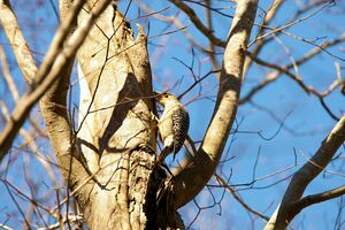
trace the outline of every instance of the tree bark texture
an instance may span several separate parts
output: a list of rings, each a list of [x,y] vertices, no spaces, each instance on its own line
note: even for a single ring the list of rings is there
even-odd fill
[[[139,33],[134,40],[131,29],[123,16],[116,10],[116,6],[112,5],[106,9],[90,32],[86,40],[77,54],[80,86],[80,106],[78,124],[76,128],[77,144],[80,158],[88,172],[93,176],[93,185],[89,192],[80,194],[78,200],[84,210],[86,221],[91,229],[143,229],[148,223],[148,218],[150,209],[146,208],[149,198],[151,187],[149,182],[154,166],[156,138],[156,127],[152,114],[153,109],[152,96],[151,73],[146,46],[146,37],[141,27]],[[88,1],[86,9],[82,12],[78,19],[78,24],[82,24],[93,6],[98,1]]]

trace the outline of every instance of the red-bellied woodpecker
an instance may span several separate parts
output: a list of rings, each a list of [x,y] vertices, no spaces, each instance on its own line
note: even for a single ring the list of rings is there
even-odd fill
[[[160,137],[163,144],[163,148],[158,158],[158,162],[161,163],[165,159],[168,154],[173,153],[174,159],[176,154],[180,149],[183,145],[188,133],[189,125],[189,117],[188,113],[177,97],[169,93],[164,93],[160,94],[156,94],[156,99],[164,108],[163,112],[158,122],[158,128]]]

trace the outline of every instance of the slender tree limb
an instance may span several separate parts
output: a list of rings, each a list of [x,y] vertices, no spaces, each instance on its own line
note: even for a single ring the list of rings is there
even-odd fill
[[[11,44],[25,44],[24,49],[21,49],[21,46],[16,45],[12,47],[15,53],[19,67],[20,66],[30,63],[30,70],[27,75],[24,76],[27,81],[31,84],[32,88],[29,92],[26,93],[22,99],[18,101],[17,105],[10,119],[7,123],[0,137],[0,161],[1,161],[11,146],[16,135],[34,105],[44,93],[49,88],[53,82],[53,80],[47,80],[48,76],[46,77],[53,65],[62,48],[66,38],[71,30],[72,25],[76,20],[76,18],[83,5],[83,1],[79,0],[74,6],[74,8],[68,16],[65,22],[60,26],[43,62],[39,70],[38,70],[33,61],[31,54],[23,36],[18,32],[19,36],[19,43],[14,40],[16,37],[12,34],[16,35],[19,28],[16,22],[15,16],[12,12],[8,1],[5,1],[6,5],[2,5],[1,9],[3,9],[8,16],[13,20],[9,21],[2,21],[6,34]],[[14,28],[6,24],[12,24],[16,25]],[[45,87],[41,82],[45,79]],[[64,59],[64,53],[59,59]],[[56,74],[55,79],[60,75]],[[29,61],[27,63],[25,58]],[[26,69],[24,65],[23,69]]]
[[[280,30],[279,33],[286,31],[289,27],[296,24],[296,23],[300,23],[310,18],[310,17],[315,15],[315,12],[307,16],[300,19],[298,19],[298,17],[307,12],[321,5],[328,5],[333,1],[329,0],[316,0],[318,1],[313,1],[303,7],[296,12],[292,17],[286,24],[287,26],[288,24],[288,28],[287,28],[283,25],[281,26],[285,27],[285,30]],[[262,33],[258,35],[256,39],[258,40],[254,42],[257,44],[261,44],[261,40],[263,43],[262,47],[263,46],[267,44],[274,39],[274,36],[271,36],[263,40],[261,36],[264,34]],[[266,24],[266,25],[262,24],[260,28],[261,29],[269,29],[273,31],[277,29],[278,28],[275,28],[269,27],[267,23]],[[254,54],[257,53],[256,56],[260,53],[261,48],[258,48],[257,46],[253,49],[252,53]],[[281,6],[272,4],[270,11],[277,7],[280,8],[280,7]],[[317,14],[319,12],[324,9],[326,7],[321,7],[321,10],[320,9],[316,11]],[[269,17],[269,11],[265,17]],[[258,53],[257,52],[256,49],[260,49]],[[277,0],[278,3],[279,0]]]
[[[220,78],[220,82],[216,105],[214,113],[202,143],[194,160],[190,167],[185,168],[172,179],[170,185],[173,189],[175,197],[176,206],[181,207],[192,199],[196,194],[200,192],[212,176],[220,158],[230,130],[236,114],[241,86],[242,73],[245,56],[245,51],[255,17],[257,2],[256,0],[243,0],[238,2],[235,15],[229,34],[229,40],[224,55],[223,66]]]
[[[28,93],[19,102],[11,117],[11,121],[7,123],[3,134],[0,138],[0,155],[2,159],[10,147],[13,140],[28,114],[31,109],[40,97],[44,96],[40,102],[41,111],[45,119],[50,138],[55,152],[62,169],[61,171],[70,188],[79,187],[79,182],[83,183],[83,178],[86,178],[88,175],[83,166],[76,157],[75,152],[75,142],[67,114],[66,98],[69,85],[69,78],[75,54],[85,39],[95,20],[108,5],[110,0],[101,2],[94,7],[89,15],[81,26],[69,37],[70,33],[76,24],[78,13],[82,8],[84,1],[80,0],[75,2],[62,21],[62,24],[55,36],[47,55],[35,77],[35,84],[32,85],[32,90]],[[94,183],[88,183],[81,187],[80,194],[88,194]],[[67,7],[62,6],[62,14],[67,11]],[[82,204],[86,203],[82,198],[78,200]],[[55,80],[61,77],[59,81],[54,84]]]
[[[243,199],[237,194],[236,190],[231,187],[222,177],[216,174],[215,175],[216,179],[218,183],[222,186],[226,188],[226,190],[230,192],[233,197],[247,210],[251,213],[267,221],[269,220],[269,217],[266,216],[250,207],[247,203],[245,203]]]
[[[321,92],[314,88],[314,87],[306,85],[301,77],[297,74],[292,73],[289,69],[272,63],[267,62],[257,57],[253,57],[249,52],[248,56],[254,60],[257,64],[274,69],[279,73],[287,75],[289,78],[296,82],[298,86],[300,86],[303,91],[309,95],[311,95],[310,94],[315,96],[319,99],[320,103],[325,110],[329,115],[330,117],[336,121],[340,120],[339,119],[330,109],[327,105],[324,100],[324,97],[328,96],[330,94],[336,89],[339,87],[343,86],[345,84],[345,80],[337,78],[330,84],[328,88]],[[273,78],[269,78],[270,81],[265,81],[265,83],[270,82],[275,79]],[[275,76],[280,76],[278,75],[272,75]],[[264,85],[259,85],[262,86]]]
[[[198,30],[208,38],[213,44],[221,47],[225,47],[226,46],[226,42],[218,38],[214,35],[214,31],[212,31],[207,28],[196,14],[193,9],[188,6],[187,4],[183,3],[183,1],[179,0],[168,0],[171,2],[177,7],[185,13],[194,24]]]
[[[26,131],[23,127],[19,131],[20,136],[24,139],[27,145],[40,163],[44,168],[50,178],[52,183],[57,186],[57,180],[54,174],[54,172],[50,164],[50,163],[44,155],[45,154],[41,153],[37,144],[34,137],[32,136],[30,132]],[[8,121],[10,112],[9,111],[6,105],[1,100],[0,102],[0,110],[1,112]]]
[[[193,36],[187,29],[188,26],[184,25],[179,19],[179,18],[174,15],[172,16],[168,16],[161,14],[157,13],[147,5],[142,2],[143,1],[136,0],[137,3],[142,10],[153,17],[154,18],[158,20],[166,23],[170,25],[171,24],[172,24],[179,30],[184,33],[185,37],[189,40],[190,43],[197,47],[201,48],[201,45],[195,40]]]
[[[301,77],[296,74],[292,73],[288,68],[282,67],[273,63],[270,63],[263,60],[257,57],[253,57],[251,53],[247,53],[249,57],[253,59],[257,64],[270,68],[271,68],[283,74],[285,74],[290,78],[296,82],[302,89],[304,91],[308,94],[310,94],[314,95],[319,98],[322,98],[327,96],[332,92],[338,87],[344,84],[345,80],[339,79],[337,79],[333,82],[330,85],[327,89],[322,92],[320,92],[313,87],[306,85]]]
[[[277,216],[272,216],[270,222],[270,226],[266,225],[266,229],[285,229],[286,227],[291,221],[301,210],[294,204],[298,204],[305,190],[311,181],[326,167],[333,157],[340,146],[344,143],[345,139],[345,116],[343,116],[324,140],[319,148],[312,158],[307,162],[296,172],[292,178],[290,183],[285,193],[278,212]]]
[[[32,205],[41,209],[48,213],[51,216],[56,217],[55,213],[50,210],[49,209],[49,208],[42,204],[38,201],[32,198],[28,195],[22,191],[17,187],[9,181],[6,179],[4,179],[0,178],[0,181],[5,184],[10,188],[17,194],[22,198],[25,200],[29,201]]]
[[[303,64],[310,60],[320,53],[324,49],[343,43],[345,40],[345,32],[338,37],[338,38],[331,40],[327,41],[320,45],[320,47],[316,47],[312,49],[303,56],[295,61],[295,64],[291,63],[281,67],[281,68],[289,70],[289,69],[293,68],[294,64],[298,66]],[[243,104],[251,100],[256,94],[269,85],[279,79],[282,74],[282,72],[278,71],[272,71],[266,75],[266,78],[256,85],[245,95],[241,98],[240,103],[241,104]]]
[[[294,204],[291,205],[296,207],[296,209],[302,210],[302,209],[312,205],[315,204],[326,201],[336,198],[345,194],[345,186],[340,186],[340,187],[327,191],[320,193],[315,194],[304,197]]]
[[[6,56],[2,46],[0,44],[0,60],[2,68],[3,75],[6,82],[8,86],[10,92],[13,98],[14,102],[16,102],[19,98],[19,94],[15,83],[12,76],[11,75],[10,70]]]
[[[273,28],[268,32],[260,36],[259,36],[254,40],[250,42],[248,46],[250,47],[252,44],[256,43],[257,40],[262,39],[263,39],[277,33],[283,32],[289,28],[306,20],[316,15],[331,5],[334,5],[335,3],[335,2],[331,0],[329,1],[328,1],[316,10],[310,14],[303,17],[295,20],[283,25],[276,28]]]
[[[11,7],[9,0],[0,0],[0,21],[2,25],[17,60],[18,65],[23,74],[24,77],[30,85],[37,71],[37,68],[34,60],[31,54],[31,51],[22,33],[22,31],[18,23],[15,15]]]
[[[25,95],[19,102],[11,116],[11,121],[7,123],[0,137],[0,161],[1,161],[11,146],[14,139],[18,131],[36,102],[43,96],[47,89],[51,87],[54,82],[60,75],[66,63],[70,62],[74,55],[85,39],[89,31],[95,20],[107,6],[110,0],[104,0],[91,12],[93,12],[83,25],[79,27],[69,39],[65,43],[65,40],[72,28],[73,23],[82,7],[84,1],[80,0],[75,2],[74,8],[69,15],[63,22],[56,34],[45,58],[35,77],[35,83],[32,90]]]
[[[64,217],[61,221],[54,224],[52,224],[46,227],[41,227],[37,229],[40,230],[50,230],[59,229],[63,229],[63,227],[62,225],[66,223],[68,221],[75,224],[75,225],[79,224],[84,221],[83,216],[77,215],[68,215],[68,217]]]
[[[274,0],[271,5],[264,18],[262,24],[259,28],[259,32],[257,33],[257,37],[258,37],[262,36],[265,30],[265,27],[272,21],[285,1],[281,0]],[[257,57],[262,49],[266,43],[266,40],[261,38],[256,41],[256,45],[252,52],[251,52],[253,57]],[[246,58],[245,64],[244,67],[244,72],[243,70],[244,76],[245,76],[252,63],[252,59],[250,58]]]
[[[212,3],[214,3],[210,0],[206,0],[205,2],[205,6],[206,16],[207,26],[210,31],[214,31],[213,19]],[[209,46],[208,48],[210,52],[207,52],[207,54],[210,58],[210,60],[212,64],[213,69],[219,69],[219,64],[217,60],[216,53],[216,48],[214,44],[210,41],[209,42]]]
[[[6,230],[11,230],[13,229],[3,224],[0,224],[0,228]]]

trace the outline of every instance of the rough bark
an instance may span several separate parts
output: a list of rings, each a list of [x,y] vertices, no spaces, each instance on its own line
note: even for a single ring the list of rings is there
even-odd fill
[[[109,6],[101,16],[92,30],[78,53],[80,89],[80,109],[77,133],[78,147],[86,169],[93,175],[94,186],[89,194],[80,194],[79,199],[85,202],[81,204],[84,211],[86,221],[91,229],[143,229],[152,223],[154,207],[148,208],[150,204],[155,204],[152,199],[155,198],[155,186],[151,177],[154,168],[155,150],[155,124],[152,118],[153,105],[152,96],[151,73],[146,46],[146,36],[140,27],[138,37],[133,38],[131,29],[123,16],[117,11],[115,6]],[[96,1],[87,1],[88,8],[83,11],[78,20],[80,24],[88,17],[88,12]]]

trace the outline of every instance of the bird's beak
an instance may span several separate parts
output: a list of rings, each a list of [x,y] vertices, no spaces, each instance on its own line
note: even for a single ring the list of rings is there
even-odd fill
[[[161,92],[153,91],[152,95],[153,93],[153,98],[156,102],[160,103],[162,93]]]
[[[158,100],[159,101],[164,93],[166,92],[162,91],[164,92],[154,91],[153,94],[154,99]]]
[[[161,94],[161,92],[153,91],[153,95],[155,98],[160,96]]]

